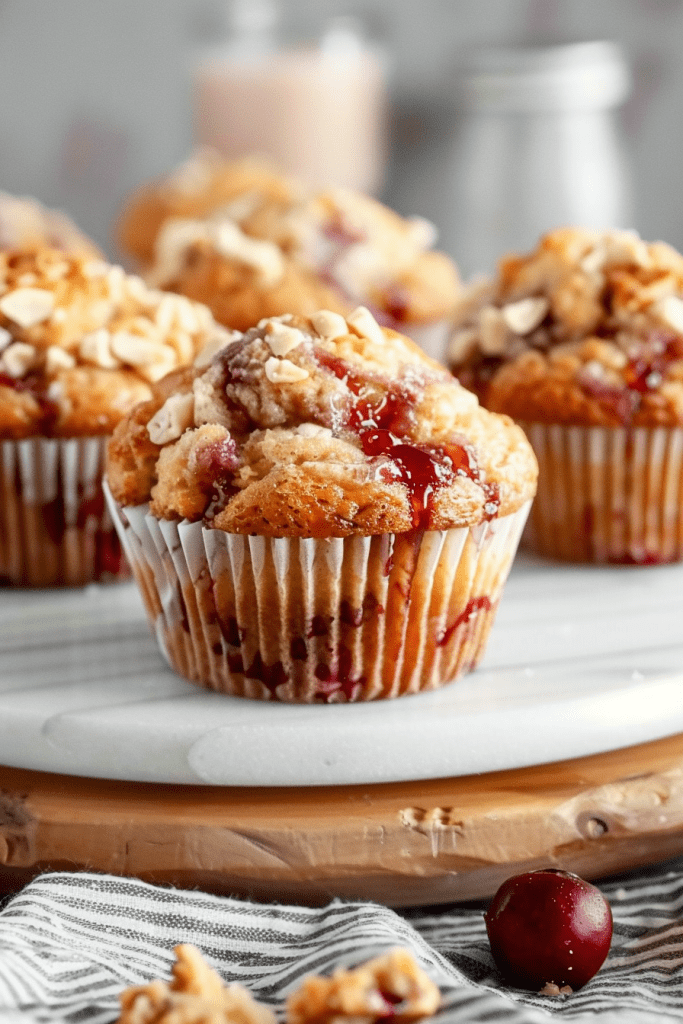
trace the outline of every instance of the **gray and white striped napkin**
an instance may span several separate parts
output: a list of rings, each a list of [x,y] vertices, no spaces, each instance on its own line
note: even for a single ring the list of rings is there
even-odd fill
[[[451,908],[397,912],[375,903],[335,901],[321,909],[258,904],[196,892],[157,887],[135,880],[90,874],[53,873],[38,877],[0,911],[0,1023],[5,1024],[106,1024],[117,1019],[120,990],[158,977],[169,978],[175,944],[194,943],[227,982],[242,982],[256,998],[281,1015],[285,998],[307,973],[328,973],[338,966],[353,966],[396,945],[408,947],[443,993],[443,1004],[434,1024],[493,1022],[497,1024],[542,1024],[557,1017],[586,1024],[599,1012],[601,1024],[660,1024],[683,1020],[683,862],[670,869],[633,876],[625,882],[601,886],[614,908],[615,933],[609,958],[597,976],[572,996],[544,997],[507,988],[498,976],[490,956],[481,909]]]

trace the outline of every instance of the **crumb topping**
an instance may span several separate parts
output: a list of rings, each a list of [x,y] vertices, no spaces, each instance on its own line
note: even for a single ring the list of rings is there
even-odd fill
[[[109,484],[122,506],[149,502],[152,513],[160,518],[203,520],[209,525],[230,532],[282,536],[344,536],[468,525],[514,511],[534,494],[536,462],[522,432],[507,419],[480,409],[476,398],[406,338],[378,326],[367,309],[358,309],[345,320],[324,309],[310,318],[287,315],[266,319],[221,349],[207,366],[201,361],[172,385],[164,379],[149,401],[120,424],[110,445]]]
[[[155,256],[146,278],[155,285],[205,300],[220,321],[232,327],[243,323],[239,316],[239,294],[231,305],[226,307],[226,282],[215,270],[216,256],[225,264],[238,263],[257,270],[255,280],[242,282],[240,290],[257,289],[261,294],[261,309],[267,294],[281,285],[287,273],[307,274],[332,289],[346,314],[360,304],[370,307],[385,326],[436,322],[450,313],[460,289],[458,274],[450,258],[433,250],[437,231],[431,223],[420,217],[404,218],[375,200],[350,190],[338,189],[301,197],[292,194],[287,198],[250,190],[229,203],[222,203],[204,212],[204,219],[177,216],[166,221],[157,234]],[[311,305],[300,286],[288,290],[289,308],[308,315],[321,307]],[[286,311],[284,307],[272,308],[274,314]]]
[[[683,423],[683,257],[665,243],[646,243],[631,231],[602,232],[563,228],[544,237],[531,254],[502,259],[495,280],[474,283],[457,307],[449,352],[449,365],[465,386],[472,388],[489,408],[529,421],[601,425],[674,425]]]
[[[148,283],[163,285],[181,275],[184,264],[192,252],[201,251],[201,245],[211,248],[218,254],[228,260],[234,260],[254,270],[260,285],[264,288],[271,288],[282,279],[284,272],[283,256],[278,246],[271,242],[253,238],[243,232],[236,222],[219,215],[203,221],[195,220],[171,219],[163,227],[156,243],[156,264],[148,275]]]
[[[214,323],[209,311],[184,297],[150,290],[141,279],[103,261],[46,248],[0,252],[0,436],[15,438],[40,433],[68,436],[109,432],[133,403],[150,398],[151,385],[173,370],[190,362],[205,344],[224,345],[232,336]]]
[[[351,970],[337,969],[330,978],[310,976],[286,1000],[285,1024],[370,1024],[390,1017],[397,1022],[415,1021],[435,1013],[441,1002],[439,989],[419,966],[408,949],[396,948]],[[169,983],[159,980],[124,990],[119,997],[121,1011],[117,1024],[219,1024],[275,1024],[275,1016],[268,1008],[254,999],[246,988],[238,983],[226,985],[193,945],[182,944],[175,947],[176,960]]]
[[[329,978],[313,976],[306,978],[299,989],[287,999],[287,1024],[332,1024],[346,1022],[357,1024],[369,1024],[390,1018],[396,1022],[417,1020],[435,1014],[441,1001],[438,988],[419,966],[410,952],[406,949],[396,948],[351,970],[338,969]]]
[[[288,202],[300,192],[300,186],[264,158],[251,157],[231,161],[209,147],[201,147],[169,175],[139,189],[131,198],[123,212],[118,231],[119,240],[123,250],[147,264],[152,260],[156,238],[163,224],[170,218],[203,218],[219,210],[238,224],[266,200]]]
[[[197,949],[188,943],[174,947],[177,959],[172,969],[172,978],[170,982],[154,980],[147,984],[126,989],[119,997],[121,1009],[117,1024],[219,1024],[275,1024],[275,1016],[268,1008],[254,1000],[248,990],[238,983],[226,985],[217,973],[206,963]]]

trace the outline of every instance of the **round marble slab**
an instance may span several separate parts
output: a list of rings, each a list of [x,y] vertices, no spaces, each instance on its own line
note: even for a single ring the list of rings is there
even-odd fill
[[[453,777],[516,768],[609,751],[683,731],[683,565],[651,568],[565,566],[519,557],[503,597],[484,663],[470,676],[437,692],[371,704],[297,706],[224,697],[187,684],[166,667],[149,633],[134,584],[69,591],[0,591],[0,761],[12,767],[118,780],[224,786],[329,786]]]

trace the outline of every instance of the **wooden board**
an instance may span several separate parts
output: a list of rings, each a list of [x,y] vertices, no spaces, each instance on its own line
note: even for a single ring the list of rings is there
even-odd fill
[[[371,899],[395,906],[442,903],[487,898],[509,874],[548,864],[573,870],[589,879],[683,854],[683,734],[634,747],[558,763],[475,776],[404,783],[294,789],[176,786],[89,779],[0,767],[0,887],[9,892],[43,870],[95,870],[244,897],[316,905],[335,897]],[[539,722],[539,728],[561,728],[561,722]]]

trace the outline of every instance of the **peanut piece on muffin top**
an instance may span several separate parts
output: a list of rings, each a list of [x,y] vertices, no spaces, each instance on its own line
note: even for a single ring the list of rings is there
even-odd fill
[[[213,321],[208,309],[181,296],[152,291],[141,280],[98,258],[67,253],[54,248],[0,251],[0,439],[18,439],[31,436],[78,437],[108,434],[134,404],[152,396],[151,385],[169,372],[191,362],[206,344],[222,344],[232,336]]]
[[[646,243],[631,231],[593,231],[569,228],[547,234],[532,253],[522,256],[512,255],[501,260],[495,280],[473,284],[459,304],[449,351],[449,365],[464,385],[475,391],[487,407],[524,421],[585,426],[674,426],[683,424],[683,256],[662,242]]]
[[[170,174],[140,188],[127,203],[118,226],[118,240],[124,252],[138,259],[143,266],[153,259],[156,238],[164,223],[171,217],[191,218],[204,217],[221,208],[238,220],[244,211],[266,199],[287,202],[300,192],[300,186],[265,158],[252,156],[239,159],[228,159],[209,147],[201,147]]]
[[[115,499],[125,507],[148,502],[156,518],[197,521],[228,532],[269,536],[327,537],[467,526],[518,510],[535,492],[536,461],[522,431],[507,418],[481,409],[476,398],[408,339],[387,328],[381,328],[367,309],[361,306],[346,317],[324,309],[308,317],[287,314],[265,320],[219,350],[209,362],[201,355],[193,368],[171,375],[154,386],[153,399],[137,407],[118,427],[110,444],[108,478]]]

